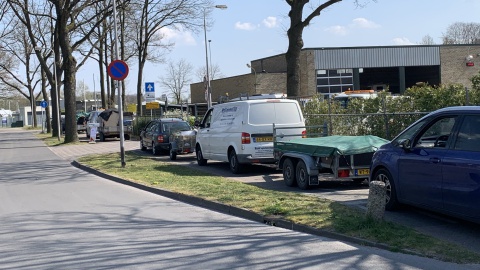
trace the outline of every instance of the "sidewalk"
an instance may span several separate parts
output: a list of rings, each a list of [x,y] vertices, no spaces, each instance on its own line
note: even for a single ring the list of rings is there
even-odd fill
[[[111,153],[120,152],[120,139],[108,139],[104,142],[100,142],[97,140],[95,144],[88,143],[88,139],[84,138],[80,138],[80,143],[75,145],[62,145],[48,148],[58,156],[66,160],[72,161],[80,157],[93,154]],[[124,150],[127,151],[139,149],[139,142],[137,141],[124,140]],[[81,136],[82,134],[78,135]]]

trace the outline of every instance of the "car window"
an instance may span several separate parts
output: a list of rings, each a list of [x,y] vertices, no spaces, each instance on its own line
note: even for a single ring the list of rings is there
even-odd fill
[[[421,121],[420,121],[410,127],[403,132],[394,139],[392,141],[393,145],[398,146],[401,141],[408,139],[408,140],[412,140],[413,136],[424,126],[427,121],[426,119]]]
[[[213,113],[213,109],[209,111],[208,110],[207,114],[204,119],[202,124],[203,124],[205,128],[209,128],[211,124],[212,115]]]
[[[181,131],[186,131],[191,130],[191,129],[188,123],[184,122],[171,122],[167,123],[164,123],[163,128],[162,128],[165,133],[169,133]]]
[[[455,144],[454,149],[459,150],[476,151],[476,152],[480,151],[480,116],[474,115],[466,115],[459,129],[459,132]]]
[[[415,147],[428,148],[446,148],[448,139],[451,137],[452,132],[457,116],[451,116],[435,119],[433,123],[429,125],[426,129],[417,136]]]
[[[156,122],[151,122],[147,127],[147,129],[146,130],[150,132],[155,130]]]

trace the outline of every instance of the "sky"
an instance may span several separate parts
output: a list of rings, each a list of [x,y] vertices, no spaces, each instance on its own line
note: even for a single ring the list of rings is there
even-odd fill
[[[441,44],[442,36],[450,25],[456,22],[480,23],[480,0],[359,0],[363,7],[357,7],[352,0],[344,0],[323,11],[319,17],[314,18],[312,22],[304,31],[304,48],[376,46],[416,45],[427,35],[431,36],[436,44]],[[207,40],[211,40],[209,44],[209,64],[217,64],[224,77],[230,77],[250,73],[250,69],[245,65],[250,61],[284,53],[288,46],[286,31],[289,25],[288,11],[289,7],[285,0],[215,0],[215,5],[226,5],[228,9],[213,9],[211,15],[214,24],[207,30]],[[194,67],[191,75],[192,83],[199,82],[195,70],[206,66],[205,43],[203,30],[198,33],[184,32],[177,32],[170,29],[163,29],[166,38],[175,44],[174,49],[165,56],[167,61],[177,62],[183,59]],[[160,85],[161,77],[166,75],[166,64],[157,64],[147,63],[142,84],[149,82],[155,82],[155,93],[157,98],[169,92]],[[95,64],[89,63],[80,69],[77,75],[77,81],[83,81],[89,91],[99,90],[98,75],[93,73],[97,68]],[[129,65],[129,74],[126,80],[126,93],[136,94],[138,64],[132,61]],[[322,0],[310,0],[312,5],[325,2]],[[306,6],[304,14],[311,11],[311,7]],[[185,90],[189,93],[189,88]]]

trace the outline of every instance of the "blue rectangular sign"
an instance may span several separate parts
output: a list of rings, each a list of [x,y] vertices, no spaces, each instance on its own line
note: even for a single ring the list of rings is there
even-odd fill
[[[146,82],[145,85],[145,92],[148,93],[155,92],[154,83],[152,82]]]

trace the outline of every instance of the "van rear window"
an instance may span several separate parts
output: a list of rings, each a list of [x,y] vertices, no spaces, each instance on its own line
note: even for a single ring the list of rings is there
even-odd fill
[[[301,112],[299,108],[296,103],[292,102],[283,102],[273,103],[269,102],[267,103],[255,103],[250,105],[249,122],[251,124],[294,124],[302,122]]]

